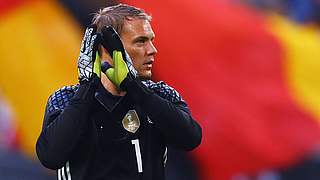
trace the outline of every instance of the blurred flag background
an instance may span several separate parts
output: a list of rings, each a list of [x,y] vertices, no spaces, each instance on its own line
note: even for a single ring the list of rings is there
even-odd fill
[[[79,0],[0,0],[0,118],[0,179],[54,179],[53,173],[41,167],[35,155],[35,143],[41,129],[46,100],[51,93],[63,86],[77,83],[76,64],[84,27],[90,24],[92,13],[102,7],[119,3],[127,3],[144,9],[153,16],[152,24],[156,35],[155,44],[158,50],[154,68],[154,80],[163,80],[177,89],[188,103],[194,116],[203,127],[203,142],[199,148],[188,154],[172,149],[169,153],[167,176],[169,180],[305,180],[320,179],[320,86],[319,82],[320,68],[320,1],[315,0],[172,0],[165,2],[158,0],[129,0],[125,1]]]

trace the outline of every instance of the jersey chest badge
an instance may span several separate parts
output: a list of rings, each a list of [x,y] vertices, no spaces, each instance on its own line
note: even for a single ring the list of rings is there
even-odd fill
[[[140,121],[138,115],[135,110],[129,110],[125,116],[122,121],[122,124],[124,128],[125,129],[130,132],[133,133],[135,133],[138,129],[140,126]]]

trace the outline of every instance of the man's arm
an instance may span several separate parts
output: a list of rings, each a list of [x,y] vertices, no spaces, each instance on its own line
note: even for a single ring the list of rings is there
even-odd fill
[[[200,125],[193,119],[189,110],[186,103],[182,100],[178,93],[172,88],[163,83],[162,84],[162,88],[167,88],[167,92],[161,91],[163,92],[158,91],[158,92],[151,90],[144,85],[139,79],[134,79],[136,80],[125,82],[128,95],[136,102],[142,106],[147,113],[150,118],[159,129],[164,136],[167,143],[172,145],[178,148],[187,150],[191,150],[198,146],[201,142],[202,136],[202,131]],[[167,97],[163,96],[161,98],[161,93],[168,95]]]
[[[51,169],[58,169],[62,167],[69,158],[76,145],[79,141],[81,135],[89,121],[89,116],[94,104],[94,98],[95,86],[93,81],[81,85],[71,98],[68,98],[72,92],[68,92],[64,89],[57,91],[54,95],[49,98],[45,114],[42,131],[36,143],[36,151],[39,159],[44,166]]]
[[[43,165],[51,169],[57,169],[63,166],[63,165],[70,157],[70,155],[76,145],[79,141],[82,133],[89,122],[89,116],[92,108],[94,108],[94,95],[97,84],[100,80],[101,69],[100,64],[101,66],[100,58],[97,52],[98,45],[100,44],[100,34],[96,34],[96,26],[94,25],[86,29],[81,45],[80,52],[77,64],[78,66],[78,77],[80,84],[79,88],[70,99],[70,95],[62,90],[58,91],[49,98],[44,120],[42,131],[37,141],[36,147],[36,151],[39,159]]]

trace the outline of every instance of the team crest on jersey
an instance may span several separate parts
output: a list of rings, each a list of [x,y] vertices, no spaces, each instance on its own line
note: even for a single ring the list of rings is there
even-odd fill
[[[140,126],[140,121],[138,115],[135,110],[129,110],[125,116],[122,121],[122,124],[124,128],[125,129],[130,132],[133,133],[135,133],[138,129]]]

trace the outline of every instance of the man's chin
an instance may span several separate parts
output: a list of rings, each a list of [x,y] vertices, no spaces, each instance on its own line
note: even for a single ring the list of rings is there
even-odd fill
[[[143,72],[145,73],[141,73],[138,75],[141,80],[151,80],[152,76],[152,73],[150,72]]]

